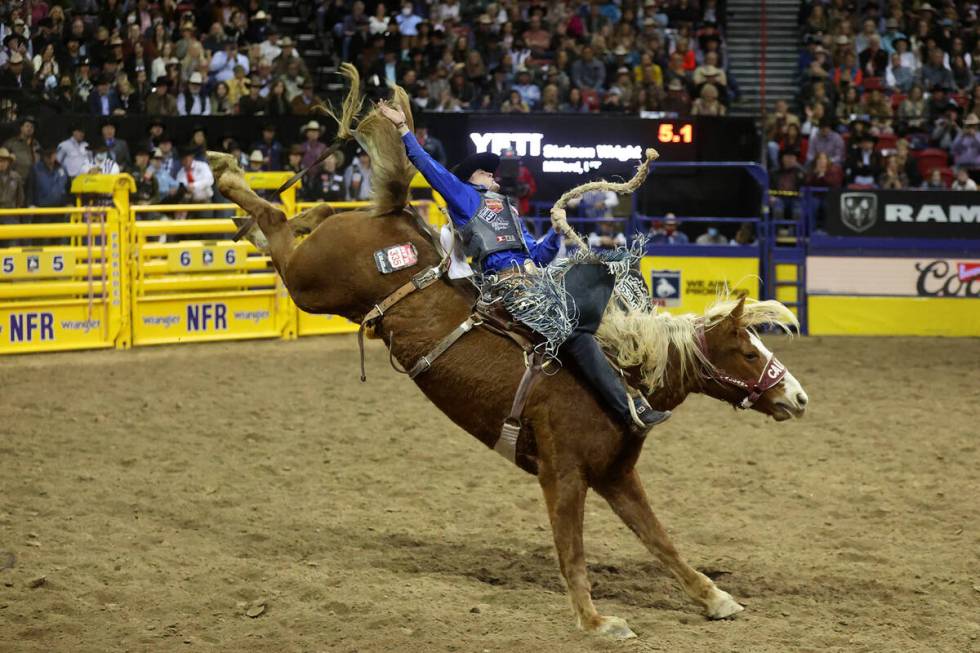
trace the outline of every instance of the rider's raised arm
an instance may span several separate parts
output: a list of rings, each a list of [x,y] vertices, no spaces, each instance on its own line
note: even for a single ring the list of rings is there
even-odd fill
[[[435,191],[439,192],[446,201],[449,215],[455,224],[460,227],[466,224],[476,212],[480,202],[479,193],[473,188],[459,179],[431,157],[421,146],[409,130],[401,136],[402,140],[405,145],[408,158]]]

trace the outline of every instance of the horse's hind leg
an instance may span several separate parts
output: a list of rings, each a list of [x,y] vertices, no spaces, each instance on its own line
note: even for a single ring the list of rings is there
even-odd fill
[[[232,156],[224,153],[208,151],[207,155],[209,164],[212,170],[219,190],[223,196],[229,199],[255,218],[260,229],[268,241],[269,250],[274,264],[281,274],[285,273],[286,265],[294,247],[294,236],[288,225],[285,213],[257,195],[248,187],[243,174]]]
[[[580,628],[588,631],[618,639],[624,639],[636,637],[624,620],[617,617],[603,617],[598,614],[591,599],[591,590],[588,578],[584,551],[583,532],[584,508],[587,486],[585,479],[578,469],[561,474],[549,469],[544,462],[538,476],[542,487],[551,523],[560,566]]]
[[[305,235],[309,234],[326,219],[336,211],[327,203],[321,203],[299,213],[288,222],[290,229],[294,236]]]
[[[714,619],[730,617],[744,609],[729,594],[717,588],[713,582],[682,559],[665,530],[651,509],[642,485],[635,469],[605,484],[596,486],[596,490],[606,499],[614,511],[641,540],[648,550],[660,560],[679,581],[688,595],[704,607],[707,617]]]

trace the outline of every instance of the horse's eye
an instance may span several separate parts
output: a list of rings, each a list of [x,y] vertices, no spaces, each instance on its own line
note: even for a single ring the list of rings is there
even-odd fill
[[[754,352],[750,352],[745,354],[745,356],[746,360],[750,361],[754,361],[758,359],[758,354]]]

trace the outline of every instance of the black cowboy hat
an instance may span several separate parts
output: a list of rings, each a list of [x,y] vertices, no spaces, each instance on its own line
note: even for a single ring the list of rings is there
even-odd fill
[[[492,173],[496,171],[500,161],[500,157],[496,154],[489,152],[471,154],[453,168],[451,172],[464,182],[468,182],[470,177],[475,171],[480,170]]]

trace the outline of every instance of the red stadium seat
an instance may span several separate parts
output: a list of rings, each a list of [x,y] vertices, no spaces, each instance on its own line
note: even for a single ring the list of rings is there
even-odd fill
[[[920,175],[925,179],[934,168],[945,168],[948,163],[948,155],[946,151],[938,148],[927,148],[914,154]]]
[[[884,86],[881,77],[864,77],[862,86],[866,91],[877,90],[883,90]]]
[[[907,98],[907,94],[895,92],[891,97],[891,105],[893,110],[897,110],[901,103]]]
[[[881,151],[887,149],[895,149],[898,138],[895,134],[884,134],[879,136],[876,145],[876,150]]]
[[[590,111],[594,112],[599,110],[600,104],[600,98],[597,91],[590,89],[582,89],[581,92],[584,104],[588,106]]]

